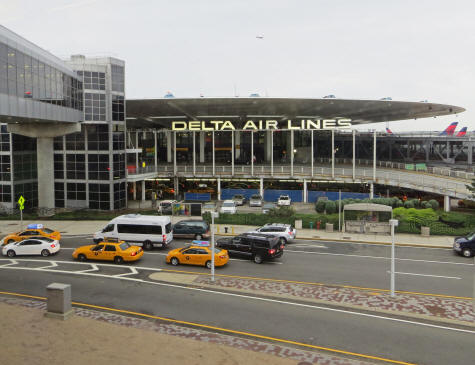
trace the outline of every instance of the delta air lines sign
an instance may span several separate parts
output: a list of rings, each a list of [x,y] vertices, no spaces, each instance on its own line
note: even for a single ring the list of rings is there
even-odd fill
[[[288,121],[281,126],[277,120],[260,120],[256,121],[252,120],[247,120],[242,128],[236,127],[234,123],[228,120],[200,121],[172,121],[172,130],[177,131],[212,131],[235,130],[321,130],[340,129],[351,128],[352,124],[351,119],[342,119],[329,119],[315,120],[303,119],[299,121],[286,120]]]

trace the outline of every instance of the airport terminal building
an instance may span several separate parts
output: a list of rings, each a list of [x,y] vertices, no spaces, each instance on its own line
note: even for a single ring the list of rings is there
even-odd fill
[[[0,175],[0,209],[8,213],[16,209],[18,198],[24,195],[26,208],[38,208],[47,215],[56,209],[83,209],[113,210],[137,206],[146,207],[157,194],[164,197],[186,198],[185,193],[206,187],[210,198],[223,199],[237,190],[247,193],[258,192],[269,201],[282,191],[290,192],[293,201],[311,202],[323,194],[331,198],[337,189],[364,196],[393,193],[402,189],[446,197],[444,202],[469,197],[465,185],[473,176],[474,136],[440,136],[436,133],[390,134],[370,131],[371,123],[442,116],[464,112],[462,107],[424,102],[403,102],[388,100],[346,100],[333,98],[271,98],[258,96],[222,98],[176,98],[169,94],[159,99],[125,100],[125,62],[112,57],[92,58],[76,55],[67,60],[61,60],[0,25],[0,120],[1,124]],[[368,124],[368,132],[357,132],[354,125]]]

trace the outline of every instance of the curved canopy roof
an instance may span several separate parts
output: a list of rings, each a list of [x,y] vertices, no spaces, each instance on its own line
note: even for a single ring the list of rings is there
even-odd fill
[[[362,124],[441,116],[455,114],[465,111],[462,107],[443,104],[420,102],[410,102],[387,100],[366,100],[305,98],[236,97],[226,98],[170,98],[148,99],[127,99],[127,123],[129,127],[143,128],[147,127],[170,128],[171,121],[188,120],[217,120],[244,121],[248,119],[272,119],[284,121],[288,119],[326,119],[347,118],[351,119],[353,124]]]

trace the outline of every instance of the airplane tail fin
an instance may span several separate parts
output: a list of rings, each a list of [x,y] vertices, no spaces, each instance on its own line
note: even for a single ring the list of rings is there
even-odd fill
[[[454,122],[450,124],[444,131],[439,134],[441,136],[445,135],[449,136],[453,136],[453,135],[458,124],[458,122]]]
[[[393,132],[388,128],[386,128],[386,132],[389,134],[393,134]]]
[[[457,134],[456,137],[461,137],[465,136],[467,131],[467,127],[463,127]]]

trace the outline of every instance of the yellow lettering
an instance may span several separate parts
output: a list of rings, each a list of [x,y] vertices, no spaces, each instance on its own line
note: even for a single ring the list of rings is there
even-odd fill
[[[267,120],[266,123],[266,129],[278,129],[278,121],[274,120]]]
[[[334,129],[336,125],[336,121],[334,120],[323,120],[322,123],[322,128],[325,129]]]
[[[222,125],[221,130],[227,129],[234,130],[235,130],[235,128],[233,124],[229,121],[224,121],[223,126]]]
[[[208,127],[207,128],[206,123],[207,122],[203,121],[201,123],[201,130],[206,131],[212,131],[215,129],[212,127]]]
[[[351,128],[352,125],[351,120],[352,119],[340,119],[336,121],[338,122],[337,123],[338,127],[343,128]]]
[[[213,125],[214,125],[214,129],[217,130],[219,130],[219,128],[220,130],[219,125],[223,123],[223,121],[210,121],[209,123]]]
[[[186,122],[178,121],[173,121],[172,124],[172,130],[186,130],[187,128],[187,124]]]
[[[292,121],[290,120],[289,119],[287,124],[288,126],[289,131],[290,130],[297,130],[301,129],[300,126],[294,126],[292,125]]]
[[[258,130],[256,129],[258,129],[253,120],[248,120],[245,124],[243,128],[243,130],[250,129]]]
[[[307,123],[306,128],[309,129],[320,129],[320,120],[313,121],[311,120],[307,120]]]
[[[188,129],[193,131],[196,130],[200,130],[200,122],[198,121],[189,121],[188,125]]]

